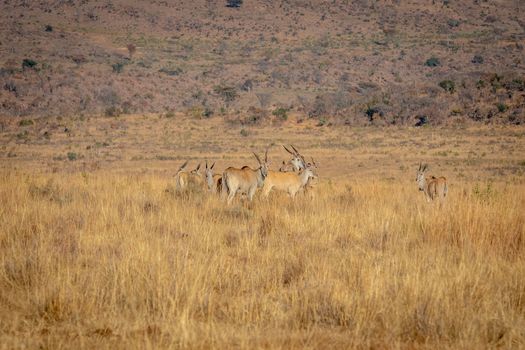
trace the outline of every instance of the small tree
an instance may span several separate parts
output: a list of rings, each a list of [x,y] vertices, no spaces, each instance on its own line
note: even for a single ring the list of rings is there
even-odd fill
[[[243,0],[227,0],[227,3],[226,7],[235,8],[240,8],[243,2]]]
[[[133,44],[131,43],[127,45],[127,48],[129,55],[130,60],[136,51],[136,46]]]

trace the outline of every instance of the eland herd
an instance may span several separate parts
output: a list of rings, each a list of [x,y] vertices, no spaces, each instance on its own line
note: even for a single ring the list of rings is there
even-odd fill
[[[284,149],[293,157],[287,161],[283,161],[278,171],[269,170],[270,161],[268,161],[268,147],[262,160],[257,154],[253,153],[259,165],[255,170],[246,165],[241,168],[229,167],[224,170],[222,174],[214,174],[215,161],[209,166],[206,160],[204,172],[201,172],[200,162],[195,169],[187,171],[188,160],[184,162],[175,175],[177,190],[187,190],[190,185],[206,189],[212,193],[221,194],[221,198],[227,198],[227,203],[231,204],[236,195],[244,194],[251,202],[257,189],[262,187],[262,195],[267,198],[272,190],[285,192],[293,199],[301,190],[305,193],[312,192],[313,180],[318,178],[317,172],[318,166],[312,156],[311,162],[307,162],[304,156],[291,144],[289,149],[283,145]],[[428,202],[438,199],[442,202],[448,193],[447,181],[445,177],[426,176],[425,174],[428,169],[428,165],[419,163],[416,180],[420,191],[424,192],[425,197]]]

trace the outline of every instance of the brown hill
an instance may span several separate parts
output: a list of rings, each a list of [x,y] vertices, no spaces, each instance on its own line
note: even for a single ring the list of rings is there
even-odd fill
[[[519,0],[487,1],[313,1],[244,1],[239,8],[227,7],[225,1],[196,0],[180,2],[160,1],[19,1],[5,0],[0,6],[0,115],[21,116],[134,113],[188,111],[197,116],[228,115],[243,123],[258,123],[273,111],[276,118],[286,119],[288,111],[307,117],[319,118],[319,123],[372,124],[390,124],[439,123],[469,119],[485,122],[525,123],[524,47],[525,27],[522,5]]]

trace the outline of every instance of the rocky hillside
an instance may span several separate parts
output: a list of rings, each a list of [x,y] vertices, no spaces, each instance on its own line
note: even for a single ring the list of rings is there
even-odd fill
[[[525,124],[525,6],[521,0],[433,0],[423,1],[311,0],[246,0],[140,1],[108,0],[101,1],[73,0],[38,1],[20,0],[3,0],[0,5],[0,116],[86,115],[154,112],[169,116],[177,112],[186,112],[202,118],[224,116],[241,123],[261,123],[267,119],[284,120],[292,113],[302,118],[318,118],[320,124],[378,125],[399,124],[438,124],[466,120],[496,123]]]

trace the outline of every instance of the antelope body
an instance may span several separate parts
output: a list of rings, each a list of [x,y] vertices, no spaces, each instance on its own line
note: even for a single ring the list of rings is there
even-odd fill
[[[425,173],[428,168],[428,164],[422,165],[420,162],[416,179],[420,191],[423,191],[428,202],[429,202],[435,199],[439,199],[442,201],[444,200],[448,192],[447,181],[445,177],[434,177],[436,176],[426,177]]]
[[[298,173],[292,172],[283,172],[269,171],[266,179],[264,183],[263,191],[263,195],[267,197],[272,189],[285,192],[289,194],[291,198],[295,198],[295,195],[302,189],[306,187],[310,179],[317,177],[309,166],[305,169]]]
[[[188,161],[186,161],[179,169],[175,175],[176,179],[177,189],[182,190],[187,189],[190,183],[195,185],[200,186],[204,185],[204,180],[202,175],[200,171],[200,162],[197,167],[189,172],[185,171]]]
[[[237,192],[246,193],[251,202],[257,189],[263,186],[268,173],[267,151],[266,152],[264,162],[262,162],[255,152],[254,155],[259,163],[259,168],[255,169],[245,166],[240,169],[232,167],[227,168],[223,173],[222,180],[222,191],[223,195],[227,193],[228,194],[227,201],[230,204]]]

